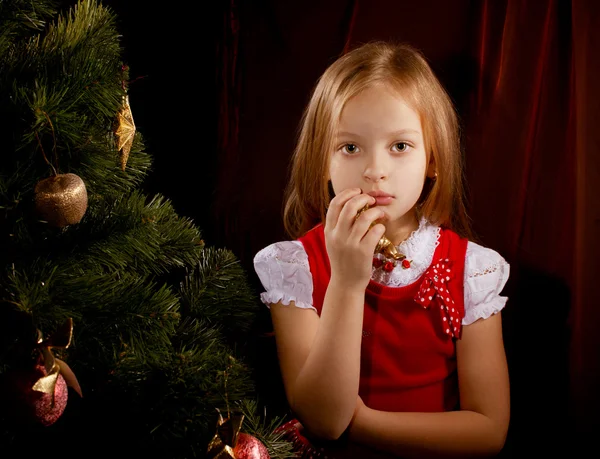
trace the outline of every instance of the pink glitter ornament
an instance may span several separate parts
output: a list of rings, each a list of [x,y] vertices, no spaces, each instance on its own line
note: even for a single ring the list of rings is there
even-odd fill
[[[20,372],[12,375],[12,390],[16,392],[18,400],[16,404],[17,414],[25,418],[26,421],[33,421],[41,424],[47,426],[54,424],[62,415],[66,407],[68,396],[68,391],[66,382],[60,373],[57,377],[54,389],[54,393],[49,393],[33,389],[35,382],[47,375],[44,365],[38,365],[30,372]]]
[[[34,420],[43,425],[48,426],[56,422],[64,412],[67,403],[68,393],[67,386],[71,386],[82,397],[82,392],[76,377],[66,362],[54,357],[51,348],[67,348],[70,344],[72,335],[73,321],[69,318],[48,338],[43,340],[41,331],[37,330],[38,338],[33,350],[37,353],[37,361],[34,366],[29,369],[23,368],[15,371],[9,375],[8,380],[11,387],[7,392],[10,404],[14,405],[16,417],[23,417],[28,422]]]
[[[62,375],[58,374],[54,391],[54,394],[49,394],[31,389],[28,395],[29,401],[33,410],[33,417],[45,426],[51,425],[57,421],[63,413],[67,405],[68,391],[66,382]]]

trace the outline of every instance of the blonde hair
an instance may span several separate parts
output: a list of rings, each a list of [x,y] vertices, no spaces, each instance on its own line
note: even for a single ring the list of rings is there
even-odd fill
[[[328,169],[338,124],[343,108],[348,100],[367,88],[379,83],[386,84],[400,93],[403,97],[420,116],[428,161],[432,153],[437,173],[436,181],[427,180],[418,203],[419,214],[432,223],[451,229],[464,237],[472,237],[464,202],[463,173],[457,114],[448,95],[434,74],[423,55],[410,45],[381,42],[369,42],[342,56],[329,66],[318,81],[301,120],[298,139],[291,163],[290,179],[285,194],[284,221],[285,230],[293,239],[301,236],[317,224],[325,221],[325,216],[331,197],[328,181]]]

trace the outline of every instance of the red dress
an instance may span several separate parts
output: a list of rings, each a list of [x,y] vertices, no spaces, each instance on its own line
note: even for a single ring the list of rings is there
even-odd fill
[[[466,250],[468,241],[450,230],[441,229],[439,241],[430,266],[416,282],[402,287],[389,287],[371,280],[366,289],[361,350],[361,367],[359,393],[366,406],[376,410],[395,412],[436,412],[453,410],[459,407],[455,351],[455,339],[460,339],[464,314],[464,266]],[[330,266],[325,245],[323,225],[318,225],[299,239],[307,254],[313,282],[313,304],[320,316],[326,290],[330,279]],[[317,457],[325,455],[327,450],[307,440],[297,420],[293,420],[282,427],[295,441],[305,457]]]

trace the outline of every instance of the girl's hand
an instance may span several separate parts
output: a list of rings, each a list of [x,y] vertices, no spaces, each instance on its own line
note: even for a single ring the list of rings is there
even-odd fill
[[[356,218],[357,213],[368,204],[372,205],[377,201],[372,196],[362,193],[360,189],[346,189],[334,197],[331,202],[327,213],[324,231],[327,250],[331,267],[331,280],[344,287],[364,290],[368,284],[372,273],[372,262],[374,251],[379,240],[384,235],[385,227],[381,224],[376,224],[370,229],[371,224],[377,220],[385,217],[385,213],[380,208],[374,207],[369,209]]]

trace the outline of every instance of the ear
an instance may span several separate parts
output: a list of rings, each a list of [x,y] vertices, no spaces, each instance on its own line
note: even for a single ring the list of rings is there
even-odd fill
[[[431,179],[433,179],[437,178],[437,170],[434,158],[433,152],[431,152],[429,156],[429,163],[427,167],[427,169],[426,176]]]

